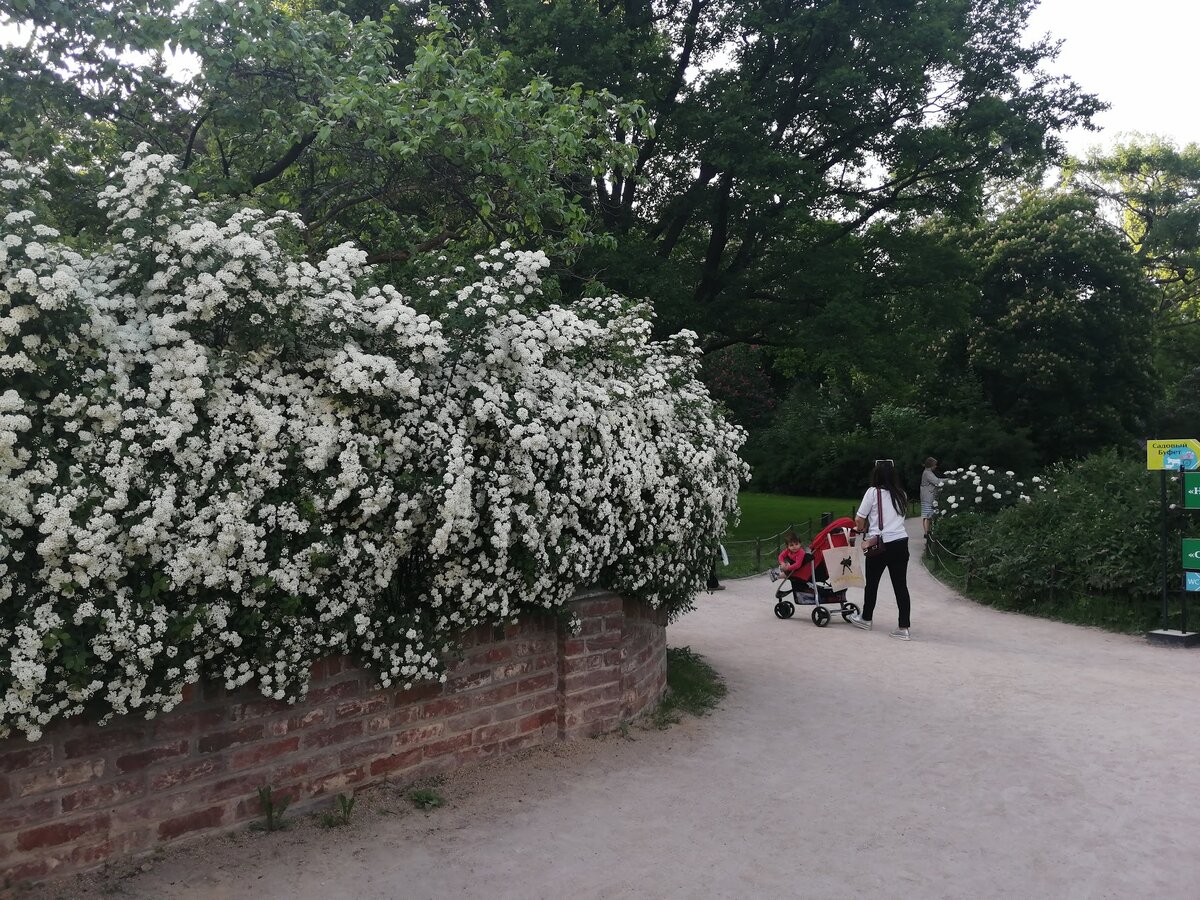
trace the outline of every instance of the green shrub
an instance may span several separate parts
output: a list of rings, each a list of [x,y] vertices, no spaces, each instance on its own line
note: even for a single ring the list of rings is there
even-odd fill
[[[939,518],[935,526],[938,541],[948,549],[967,558],[972,595],[1003,608],[1029,610],[1076,622],[1130,630],[1144,628],[1156,611],[1161,589],[1160,545],[1162,521],[1158,479],[1146,471],[1141,459],[1129,459],[1110,449],[1093,455],[1074,465],[1057,467],[1048,474],[1049,490],[993,513],[971,512]],[[1173,604],[1180,584],[1179,538],[1185,525],[1182,512],[1169,511],[1168,571]],[[1171,500],[1178,498],[1178,481],[1172,483]]]

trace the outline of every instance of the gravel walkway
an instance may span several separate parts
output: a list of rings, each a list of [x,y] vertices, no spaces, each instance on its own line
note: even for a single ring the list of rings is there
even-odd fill
[[[856,630],[839,619],[818,630],[801,607],[791,621],[776,620],[766,577],[727,582],[727,591],[699,596],[696,610],[668,630],[671,645],[690,645],[726,676],[730,697],[713,715],[661,732],[647,730],[529,754],[457,774],[440,787],[450,805],[428,813],[415,812],[390,788],[369,792],[351,828],[325,830],[309,823],[279,835],[242,834],[181,849],[141,868],[67,885],[64,896],[231,898],[907,898],[1197,898],[1200,888],[1200,652],[1149,647],[1142,639],[998,612],[967,602],[929,577],[915,559],[908,570],[914,600],[912,643],[890,639],[896,607],[885,578],[873,633]]]

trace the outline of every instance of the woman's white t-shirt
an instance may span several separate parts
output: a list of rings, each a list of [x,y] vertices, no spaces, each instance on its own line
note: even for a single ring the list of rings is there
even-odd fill
[[[876,507],[877,489],[882,497],[883,507],[883,526],[882,533],[884,543],[907,538],[903,514],[897,512],[890,493],[887,489],[869,488],[866,493],[855,515],[868,520],[868,536],[873,536],[881,533]]]

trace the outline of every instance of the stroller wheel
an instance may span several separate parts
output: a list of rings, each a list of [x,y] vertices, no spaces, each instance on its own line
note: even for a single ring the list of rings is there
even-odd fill
[[[795,609],[794,604],[789,601],[782,600],[775,605],[774,610],[777,617],[781,619],[789,619],[794,615]]]
[[[851,615],[859,613],[859,609],[856,604],[850,603],[843,603],[841,610],[841,615],[845,621],[849,621],[851,616]]]
[[[813,623],[818,627],[825,627],[829,622],[831,617],[828,610],[821,606],[818,606],[813,609],[811,616]]]

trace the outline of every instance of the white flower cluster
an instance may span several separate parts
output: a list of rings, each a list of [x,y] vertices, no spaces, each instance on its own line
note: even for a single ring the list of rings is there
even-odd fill
[[[1017,479],[1014,471],[1000,471],[987,466],[973,464],[965,468],[951,470],[944,473],[942,486],[936,503],[938,515],[953,515],[963,512],[992,512],[1019,502],[1031,502],[1033,494],[1047,489],[1043,480],[1038,476],[1032,477],[1028,483]]]
[[[86,712],[102,719],[137,710],[149,717],[178,704],[183,686],[206,676],[291,701],[304,695],[312,660],[347,652],[371,667],[385,687],[444,677],[442,659],[465,627],[513,620],[532,607],[559,608],[582,586],[600,585],[673,612],[685,608],[707,574],[711,555],[748,470],[736,456],[744,435],[721,418],[696,375],[691,335],[654,343],[646,308],[612,296],[564,308],[541,299],[545,256],[502,247],[410,292],[368,284],[364,252],[346,244],[314,265],[293,257],[297,223],[288,216],[199,204],[177,180],[174,161],[142,149],[129,155],[100,200],[112,223],[106,243],[89,251],[72,250],[38,214],[44,199],[37,173],[0,154],[5,230],[0,259],[0,738],[18,730],[35,739],[50,720]]]

